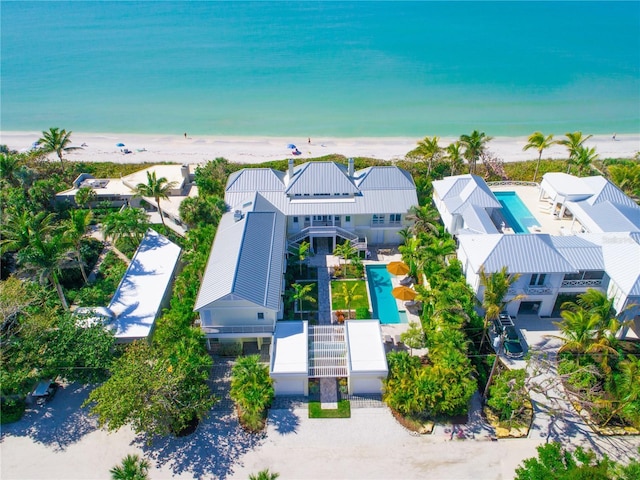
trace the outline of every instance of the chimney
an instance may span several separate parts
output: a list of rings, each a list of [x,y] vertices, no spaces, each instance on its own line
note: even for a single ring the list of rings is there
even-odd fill
[[[354,160],[353,158],[349,158],[348,161],[348,173],[349,177],[353,178],[354,176]]]
[[[288,164],[288,172],[289,180],[290,182],[294,174],[294,161],[293,159],[289,159]]]
[[[187,164],[183,164],[181,168],[181,174],[184,180],[184,184],[186,185],[186,184],[190,183],[190,172],[189,165]]]
[[[243,217],[243,214],[241,210],[235,210],[234,215],[234,221],[236,222],[240,221]]]

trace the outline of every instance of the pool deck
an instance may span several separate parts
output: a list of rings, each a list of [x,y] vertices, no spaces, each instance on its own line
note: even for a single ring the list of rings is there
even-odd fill
[[[539,200],[540,190],[539,186],[511,185],[504,185],[496,186],[490,185],[491,191],[498,192],[515,191],[532,215],[538,222],[540,226],[538,229],[532,228],[530,233],[544,233],[552,235],[569,235],[575,233],[580,232],[581,226],[577,220],[574,224],[572,217],[567,217],[560,219],[552,214],[550,210],[551,205],[546,201]]]

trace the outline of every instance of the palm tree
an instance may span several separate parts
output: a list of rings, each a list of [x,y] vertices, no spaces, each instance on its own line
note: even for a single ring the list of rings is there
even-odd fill
[[[363,295],[356,293],[358,286],[358,282],[354,282],[350,289],[347,286],[347,282],[343,280],[342,285],[342,292],[336,292],[335,295],[343,298],[348,311],[348,318],[351,319],[351,306],[353,301],[362,299]]]
[[[66,152],[74,150],[81,149],[81,147],[72,147],[68,145],[72,142],[70,138],[72,131],[67,132],[64,128],[61,130],[57,127],[53,127],[46,131],[42,131],[42,137],[38,140],[38,144],[43,147],[43,150],[48,153],[55,152],[58,156],[58,157],[63,165],[63,152]]]
[[[417,234],[421,232],[430,232],[437,236],[440,234],[439,214],[438,214],[437,210],[430,205],[421,206],[415,205],[410,208],[407,216],[407,220],[412,221],[413,225],[409,228],[413,234]]]
[[[18,157],[14,155],[0,154],[0,181],[9,183],[10,185],[15,186],[19,183],[18,182],[16,175],[19,168],[19,161]]]
[[[310,243],[307,241],[303,241],[292,249],[290,252],[298,264],[300,269],[300,276],[302,276],[302,266],[304,262],[308,257],[310,253]]]
[[[35,215],[26,209],[19,212],[13,211],[9,211],[0,229],[1,238],[0,243],[0,251],[4,252],[11,251],[19,251],[29,246],[34,240],[43,238],[54,230],[54,221],[56,216],[54,213],[40,212]]]
[[[81,207],[91,209],[91,203],[97,200],[97,194],[93,188],[89,187],[80,187],[76,193],[74,199],[77,205]]]
[[[246,427],[255,430],[261,426],[264,412],[270,405],[274,397],[273,383],[269,375],[268,367],[260,363],[259,354],[238,358],[235,364],[232,368],[231,379],[230,397],[237,405],[242,420]]]
[[[500,271],[487,274],[482,266],[479,272],[480,283],[484,288],[482,306],[485,311],[482,336],[480,346],[481,351],[484,340],[488,338],[488,329],[492,320],[498,318],[499,315],[510,302],[520,300],[526,297],[524,294],[518,294],[507,299],[507,295],[510,288],[521,276],[517,273],[509,274],[506,265]]]
[[[524,151],[534,148],[538,150],[539,156],[536,165],[535,174],[534,172],[533,182],[536,181],[542,154],[543,150],[547,149],[555,143],[553,140],[553,135],[551,134],[547,136],[538,131],[530,135],[528,139],[528,142],[523,148]]]
[[[626,359],[620,362],[618,366],[619,374],[615,387],[618,405],[611,413],[609,417],[604,423],[606,426],[612,419],[612,418],[629,407],[635,411],[635,416],[637,416],[637,405],[634,410],[632,406],[640,401],[640,381],[637,380],[640,378],[640,358],[628,355]]]
[[[448,160],[450,165],[451,175],[454,176],[459,169],[461,169],[464,163],[463,157],[463,153],[461,149],[461,141],[457,141],[452,143],[446,147],[446,157]]]
[[[608,167],[608,172],[612,181],[629,196],[635,196],[637,200],[640,196],[640,163],[633,163],[631,164],[622,164],[612,165]]]
[[[147,216],[143,210],[135,208],[127,208],[121,211],[111,213],[106,216],[103,222],[103,232],[105,239],[111,239],[115,244],[120,238],[125,238],[132,242],[134,238],[137,243],[141,241],[148,227]]]
[[[358,251],[353,245],[350,241],[346,241],[336,246],[332,254],[344,260],[345,264],[345,275],[346,273],[346,268],[347,262],[354,259],[358,255]]]
[[[573,161],[577,168],[578,177],[582,175],[583,170],[591,170],[593,162],[599,158],[596,152],[596,148],[594,147],[589,148],[589,147],[582,146],[578,148],[578,149],[575,157]]]
[[[73,246],[78,263],[80,267],[81,273],[85,283],[88,282],[88,278],[85,269],[84,263],[81,252],[82,240],[86,233],[90,225],[93,218],[93,213],[88,210],[72,210],[70,213],[70,218],[65,224],[65,229],[64,234],[69,242]]]
[[[427,161],[428,165],[427,176],[431,173],[433,161],[438,161],[442,154],[442,148],[438,144],[439,138],[435,136],[431,138],[426,137],[418,142],[418,147],[408,154],[411,156],[417,156]]]
[[[163,214],[160,205],[160,199],[168,199],[168,193],[176,186],[176,182],[170,182],[164,177],[157,179],[155,170],[152,172],[147,172],[147,183],[139,183],[136,187],[134,197],[149,197],[154,198],[161,218],[162,224],[166,227]]]
[[[558,322],[554,322],[562,334],[559,338],[564,342],[563,346],[559,349],[559,352],[570,351],[580,354],[588,351],[590,346],[596,338],[599,321],[599,317],[583,308],[573,310],[561,310],[562,321]]]
[[[303,311],[302,306],[302,302],[305,301],[312,303],[316,303],[317,301],[310,293],[313,289],[315,285],[314,283],[301,284],[295,283],[291,285],[292,289],[288,293],[290,300],[293,304],[298,304],[298,309],[300,313],[302,321],[302,315]]]
[[[464,158],[469,162],[470,168],[470,173],[475,174],[477,161],[486,149],[486,144],[494,137],[487,136],[486,133],[475,130],[469,135],[464,134],[460,136],[460,143],[464,148]]]
[[[566,133],[565,136],[566,138],[562,140],[558,140],[557,143],[567,147],[569,155],[567,165],[567,173],[569,173],[571,165],[577,157],[578,152],[581,146],[582,147],[584,142],[592,137],[592,135],[583,136],[582,132],[577,131],[572,133]]]
[[[270,472],[268,468],[267,468],[255,474],[250,474],[249,476],[249,480],[275,480],[279,477],[279,473],[274,472]]]
[[[137,455],[127,455],[122,461],[121,465],[115,466],[110,470],[111,478],[113,480],[149,480],[148,472],[150,465],[146,459],[142,459]]]
[[[74,263],[69,257],[70,245],[62,235],[55,235],[47,239],[37,239],[31,242],[28,247],[22,250],[18,254],[18,263],[24,266],[28,269],[35,271],[41,281],[47,281],[54,286],[64,309],[70,310],[60,283],[59,274],[63,268],[70,268]]]

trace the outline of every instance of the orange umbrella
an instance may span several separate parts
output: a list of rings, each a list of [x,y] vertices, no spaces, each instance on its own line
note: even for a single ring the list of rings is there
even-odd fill
[[[407,301],[414,300],[418,294],[414,290],[408,287],[404,286],[399,286],[392,289],[392,294],[395,298],[400,300]]]
[[[403,262],[399,261],[391,262],[386,266],[388,271],[394,275],[404,275],[408,274],[410,270],[408,265]]]

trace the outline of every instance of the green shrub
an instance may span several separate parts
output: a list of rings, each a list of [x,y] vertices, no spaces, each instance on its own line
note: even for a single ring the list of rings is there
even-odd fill
[[[24,399],[10,398],[3,398],[0,402],[0,424],[7,424],[15,422],[21,419],[24,413],[25,409],[25,403]]]
[[[357,319],[370,319],[371,315],[369,309],[365,307],[358,307],[355,312],[356,318]]]
[[[501,421],[510,420],[516,416],[523,410],[528,398],[528,394],[525,388],[526,370],[505,370],[493,377],[493,383],[490,387],[487,405],[497,413]]]

